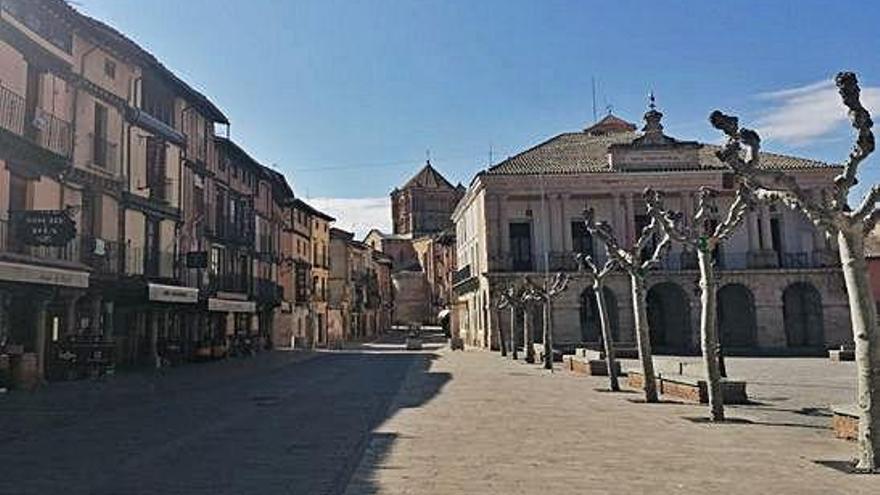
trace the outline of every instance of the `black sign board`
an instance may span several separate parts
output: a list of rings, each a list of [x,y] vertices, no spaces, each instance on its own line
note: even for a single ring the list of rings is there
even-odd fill
[[[74,239],[76,232],[76,223],[71,217],[68,210],[29,210],[27,211],[16,211],[10,212],[14,234],[17,240],[27,245],[46,246],[64,246]]]
[[[205,251],[199,251],[195,252],[190,252],[186,253],[186,264],[187,268],[195,268],[206,269],[208,266],[208,253]]]

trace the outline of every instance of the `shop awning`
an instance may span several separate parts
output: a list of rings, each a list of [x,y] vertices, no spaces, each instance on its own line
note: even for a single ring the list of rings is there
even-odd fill
[[[208,311],[224,312],[247,313],[256,313],[256,304],[254,301],[238,300],[214,298],[208,298]]]
[[[80,288],[88,288],[89,284],[89,273],[85,271],[81,271],[20,263],[4,262],[0,262],[0,280],[14,282]]]
[[[176,303],[183,303],[190,304],[198,302],[198,296],[199,292],[197,288],[152,283],[148,283],[148,297],[149,301]]]

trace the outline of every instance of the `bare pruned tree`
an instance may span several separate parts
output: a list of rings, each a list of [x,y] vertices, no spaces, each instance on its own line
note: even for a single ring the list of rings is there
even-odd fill
[[[615,261],[609,256],[603,267],[599,269],[591,256],[584,253],[579,253],[575,255],[580,271],[587,273],[591,278],[591,285],[596,301],[599,316],[605,361],[608,373],[610,390],[616,392],[620,390],[617,372],[613,337],[609,322],[607,302],[604,296],[606,278],[616,267]]]
[[[708,386],[708,396],[712,421],[724,421],[724,416],[720,346],[717,325],[717,283],[714,254],[717,248],[741,223],[749,207],[749,193],[745,186],[741,186],[722,221],[719,210],[716,191],[706,187],[700,188],[699,203],[691,225],[685,225],[680,212],[669,211],[663,206],[660,193],[649,189],[645,191],[645,198],[648,205],[648,213],[666,234],[689,249],[696,251],[700,272],[701,306],[701,323],[700,327],[701,347]]]
[[[865,262],[864,249],[865,238],[880,221],[880,185],[874,185],[860,204],[854,209],[849,206],[848,197],[857,180],[858,166],[876,149],[871,116],[861,103],[859,86],[856,75],[850,72],[837,73],[835,81],[852,126],[858,134],[853,148],[843,165],[842,173],[834,178],[829,198],[812,195],[798,184],[795,178],[782,172],[762,168],[760,161],[760,138],[757,132],[739,126],[737,118],[715,110],[710,117],[711,124],[727,136],[727,142],[717,154],[718,158],[737,174],[759,199],[767,201],[780,201],[791,208],[802,212],[816,226],[837,239],[839,253],[849,301],[858,379],[857,398],[859,421],[857,470],[880,472],[880,356],[880,334],[877,327],[877,312],[872,295]]]
[[[528,278],[524,278],[524,289],[522,295],[523,319],[523,332],[524,360],[528,363],[535,363],[534,338],[533,319],[534,313],[543,304],[535,286],[529,282]]]
[[[513,360],[518,360],[518,352],[515,340],[517,312],[523,309],[524,304],[523,299],[524,288],[522,284],[511,282],[503,292],[499,296],[498,309],[509,309],[510,314],[509,349]]]
[[[658,402],[658,396],[651,349],[650,332],[647,319],[646,296],[646,276],[648,271],[659,263],[670,245],[670,237],[660,229],[655,219],[651,220],[650,224],[644,227],[634,246],[627,250],[620,246],[610,226],[604,222],[596,222],[594,211],[588,208],[584,213],[586,228],[605,244],[609,258],[630,276],[637,346],[644,378],[644,390],[646,402]],[[661,237],[659,241],[654,236],[659,233]],[[650,256],[644,256],[649,250]],[[649,248],[653,242],[653,249]]]
[[[543,284],[538,285],[527,279],[528,288],[528,297],[534,300],[535,304],[540,304],[543,308],[543,339],[544,369],[553,370],[553,315],[552,304],[554,299],[567,289],[570,278],[567,274],[558,273],[553,277],[544,279]]]

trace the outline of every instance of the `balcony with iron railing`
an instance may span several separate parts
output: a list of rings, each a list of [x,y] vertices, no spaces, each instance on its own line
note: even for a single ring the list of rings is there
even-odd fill
[[[161,251],[157,253],[142,247],[137,247],[125,246],[125,252],[124,271],[126,275],[139,276],[150,278],[173,279],[175,275],[176,258],[173,252]]]
[[[811,269],[835,266],[840,263],[833,254],[825,251],[780,253],[772,251],[759,253],[753,252],[727,252],[721,249],[716,256],[716,267],[721,270],[791,269]],[[489,257],[490,272],[539,272],[544,270],[544,254],[538,254],[526,257],[509,253]],[[697,254],[691,251],[669,253],[661,259],[657,269],[670,271],[698,269]],[[575,252],[558,251],[547,253],[547,269],[552,272],[569,272],[578,270]],[[459,284],[469,276],[464,270],[470,267],[466,267],[453,274],[453,285]],[[605,262],[605,253],[600,253],[595,256],[595,262],[600,265]]]
[[[36,108],[29,111],[25,98],[0,84],[0,127],[60,156],[70,158],[72,147],[72,129],[70,123],[58,117],[43,109]]]
[[[123,254],[122,244],[116,241],[110,241],[93,237],[84,237],[82,248],[83,256],[83,261],[91,267],[95,273],[106,275],[114,275],[119,273],[120,269],[120,261]]]

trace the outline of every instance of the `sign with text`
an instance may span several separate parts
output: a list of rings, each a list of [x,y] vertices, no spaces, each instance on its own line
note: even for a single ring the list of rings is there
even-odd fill
[[[64,246],[74,239],[76,232],[76,223],[71,217],[68,210],[23,210],[10,212],[14,234],[18,240],[27,245],[46,246]]]

